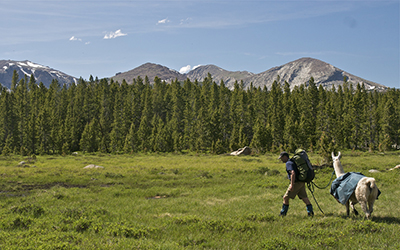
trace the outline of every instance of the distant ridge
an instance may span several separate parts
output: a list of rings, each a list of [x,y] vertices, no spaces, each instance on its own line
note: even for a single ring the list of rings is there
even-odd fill
[[[110,78],[121,83],[124,79],[130,84],[140,75],[143,79],[147,76],[151,84],[156,76],[162,80],[169,83],[176,79],[182,82],[187,79],[202,82],[210,73],[214,81],[219,85],[222,80],[229,89],[233,89],[236,81],[239,83],[243,80],[243,85],[246,89],[251,86],[265,88],[270,89],[274,81],[279,78],[281,83],[289,82],[291,89],[302,84],[307,84],[312,76],[317,86],[321,85],[325,88],[329,89],[343,84],[344,77],[355,86],[359,83],[363,83],[367,90],[372,90],[385,91],[387,87],[351,74],[320,60],[312,58],[300,58],[300,59],[278,66],[257,74],[245,71],[228,71],[215,65],[207,65],[199,66],[185,74],[180,73],[167,67],[157,64],[151,63],[147,63],[126,72],[120,72]],[[78,79],[74,77],[52,68],[28,61],[0,60],[0,83],[5,87],[10,88],[14,70],[16,70],[21,80],[26,75],[29,77],[33,74],[38,85],[41,81],[46,87],[49,87],[53,79],[57,79],[61,85],[66,84],[77,83]]]
[[[34,63],[27,60],[23,61],[4,60],[0,60],[0,83],[7,88],[11,87],[12,78],[14,70],[18,73],[19,79],[23,79],[26,74],[29,78],[33,74],[38,85],[41,81],[46,87],[49,87],[53,79],[57,79],[61,85],[66,84],[77,83],[77,78],[73,77],[62,72],[49,67]]]
[[[282,83],[286,81],[289,83],[292,89],[296,86],[307,83],[312,76],[317,86],[321,85],[325,88],[329,89],[333,86],[337,87],[343,83],[345,76],[350,83],[355,85],[364,83],[366,89],[382,91],[388,88],[386,86],[373,82],[351,74],[320,60],[312,58],[300,58],[300,59],[290,62],[281,66],[275,67],[263,72],[256,74],[245,71],[228,71],[214,65],[206,65],[200,66],[185,74],[182,74],[176,71],[160,65],[149,63],[144,64],[132,70],[110,77],[115,81],[121,82],[124,78],[128,83],[132,83],[133,79],[139,76],[143,78],[147,75],[151,83],[156,75],[162,80],[169,82],[176,79],[180,81],[187,79],[191,81],[203,81],[210,73],[214,81],[218,84],[223,81],[228,88],[233,89],[235,81],[239,82],[243,81],[244,87],[248,88],[252,83],[254,87],[265,87],[270,88],[275,80],[279,77]]]

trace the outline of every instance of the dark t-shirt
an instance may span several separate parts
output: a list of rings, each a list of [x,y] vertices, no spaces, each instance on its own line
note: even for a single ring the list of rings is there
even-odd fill
[[[294,170],[296,175],[297,175],[297,167],[295,163],[293,161],[289,160],[286,163],[286,170],[288,174],[288,178],[290,181],[291,177],[290,179],[291,175],[291,171]]]

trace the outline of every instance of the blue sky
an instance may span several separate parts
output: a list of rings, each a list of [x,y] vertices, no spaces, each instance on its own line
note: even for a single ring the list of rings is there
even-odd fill
[[[228,0],[111,0],[0,0],[0,60],[25,60],[51,67],[73,76],[88,79],[90,75],[101,78],[114,76],[118,72],[125,72],[148,62],[160,64],[175,70],[184,72],[198,65],[213,64],[230,71],[245,70],[255,73],[259,73],[303,57],[310,57],[322,60],[354,75],[391,87],[400,88],[400,61],[399,22],[400,1],[370,0],[347,0],[339,1],[317,0],[312,1]]]

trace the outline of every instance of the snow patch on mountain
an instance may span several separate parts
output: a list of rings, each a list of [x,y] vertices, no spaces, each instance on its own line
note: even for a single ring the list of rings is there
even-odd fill
[[[0,82],[4,87],[10,88],[14,72],[15,70],[18,75],[18,81],[22,79],[25,75],[30,78],[32,75],[38,85],[41,81],[46,87],[49,87],[52,81],[55,79],[59,82],[60,85],[67,84],[75,84],[78,82],[76,78],[59,71],[46,66],[41,65],[27,60],[25,61],[0,60]]]

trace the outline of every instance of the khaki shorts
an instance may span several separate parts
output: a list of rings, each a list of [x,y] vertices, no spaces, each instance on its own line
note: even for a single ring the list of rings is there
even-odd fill
[[[289,186],[284,196],[282,197],[288,197],[292,199],[293,199],[297,196],[296,195],[300,198],[298,199],[308,198],[307,195],[305,187],[305,182],[295,182],[292,191],[289,191]]]

